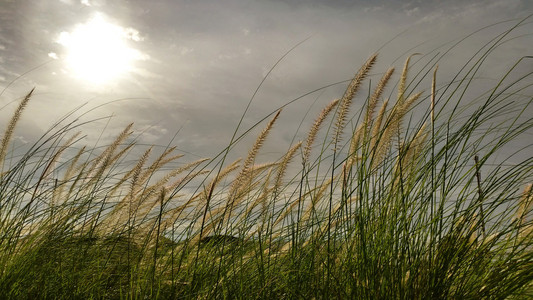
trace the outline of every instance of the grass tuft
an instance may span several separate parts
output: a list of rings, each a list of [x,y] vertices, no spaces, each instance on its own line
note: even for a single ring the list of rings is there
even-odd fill
[[[0,146],[0,299],[52,298],[57,299],[196,299],[200,298],[291,299],[382,299],[527,299],[533,297],[533,161],[530,144],[520,146],[531,134],[533,119],[530,114],[533,96],[527,58],[518,58],[492,87],[474,85],[491,53],[509,40],[512,29],[486,43],[457,72],[450,82],[437,80],[437,63],[444,64],[445,56],[408,56],[398,79],[394,77],[394,68],[388,68],[374,86],[370,72],[378,56],[373,54],[356,73],[340,99],[329,102],[318,115],[302,142],[292,144],[275,160],[263,163],[259,154],[281,113],[278,109],[249,149],[247,156],[228,164],[224,163],[229,151],[242,139],[236,135],[217,157],[188,161],[173,147],[146,147],[131,140],[134,124],[129,125],[107,146],[82,147],[83,137],[73,133],[77,120],[63,127],[58,123],[25,151],[10,145],[16,126],[34,91],[26,95],[7,124]],[[357,92],[368,79],[370,89],[366,98]],[[352,114],[354,99],[365,104]],[[429,96],[419,90],[427,84]],[[391,91],[391,83],[397,81],[397,90]]]

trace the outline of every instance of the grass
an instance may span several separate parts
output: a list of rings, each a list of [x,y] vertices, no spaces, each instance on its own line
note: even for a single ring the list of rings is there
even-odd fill
[[[304,140],[294,144],[276,162],[256,163],[257,156],[283,111],[275,111],[244,159],[226,163],[229,151],[243,137],[235,135],[217,157],[178,164],[183,157],[172,147],[145,149],[131,138],[133,125],[128,125],[107,147],[84,147],[79,133],[74,133],[80,124],[65,117],[22,154],[11,148],[11,137],[33,91],[23,98],[4,131],[0,152],[0,299],[143,298],[239,298],[286,299],[291,298],[414,299],[465,298],[524,299],[533,297],[533,239],[532,200],[533,159],[530,144],[517,149],[515,143],[531,135],[532,73],[517,72],[530,58],[519,58],[495,85],[471,98],[477,72],[493,51],[508,41],[511,31],[525,23],[527,18],[487,43],[465,63],[448,84],[438,81],[437,62],[445,63],[443,54],[408,57],[395,87],[391,87],[396,70],[388,69],[377,83],[366,81],[379,56],[373,54],[349,83],[343,96],[329,103],[316,118]],[[362,109],[352,114],[354,100],[366,102]],[[359,94],[362,85],[368,83],[371,88],[367,96]]]

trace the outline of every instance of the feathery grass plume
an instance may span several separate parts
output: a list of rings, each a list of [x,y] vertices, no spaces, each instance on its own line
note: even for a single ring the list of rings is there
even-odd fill
[[[350,145],[349,149],[348,156],[344,169],[345,170],[349,170],[355,163],[359,158],[357,154],[361,140],[363,137],[363,133],[365,130],[364,124],[360,124],[354,132],[352,137],[350,141]]]
[[[215,217],[219,211],[222,213],[216,219],[223,222],[228,222],[233,216],[234,212],[234,208],[243,205],[244,200],[248,200],[242,209],[247,210],[246,206],[250,206],[250,202],[252,202],[251,206],[255,206],[259,203],[264,203],[266,199],[261,199],[262,196],[272,196],[276,197],[274,193],[275,191],[274,187],[268,188],[269,194],[264,195],[265,191],[264,185],[268,183],[270,180],[272,169],[277,166],[277,176],[283,176],[280,172],[281,165],[283,162],[278,163],[276,162],[272,162],[252,166],[247,173],[247,177],[241,180],[237,190],[233,191],[230,190],[227,195],[232,195],[230,200],[227,201],[232,206],[228,213],[227,206],[229,205],[226,203],[218,210],[213,213]],[[265,179],[257,178],[260,174],[264,174],[265,170],[267,173]],[[214,220],[213,225],[217,224]],[[259,190],[260,186],[264,187]],[[292,152],[291,156],[295,154]],[[297,148],[293,151],[296,152]]]
[[[139,193],[143,184],[140,180],[140,176],[144,165],[148,159],[149,156],[153,148],[149,147],[143,154],[140,158],[137,163],[133,168],[133,172],[131,177],[131,181],[129,191],[122,200],[117,203],[106,219],[111,219],[118,214],[116,224],[120,226],[120,225],[124,224],[124,218],[128,218],[130,221],[138,212],[138,208],[142,199],[136,197]],[[128,212],[125,212],[126,208]]]
[[[405,161],[404,165],[406,166],[410,165],[415,162],[417,158],[425,147],[429,132],[426,129],[427,124],[425,122],[418,131],[408,147],[407,153],[405,155]]]
[[[284,176],[288,165],[293,158],[296,153],[297,150],[301,147],[302,143],[301,141],[296,144],[290,148],[284,156],[282,160],[278,165],[278,168],[274,183],[273,192],[276,194],[282,183],[282,180]]]
[[[174,155],[170,157],[165,157],[167,156],[173,152],[176,148],[177,147],[172,147],[168,149],[167,149],[140,175],[140,182],[146,182],[150,176],[151,177],[157,170],[160,170],[163,166],[180,158],[184,156],[185,155],[181,154]]]
[[[221,181],[224,178],[240,166],[241,157],[231,164],[218,172],[208,185],[207,189],[204,188],[203,194],[198,194],[202,196],[200,199],[201,203],[197,206],[201,214],[201,218],[197,219],[200,221],[199,227],[200,227],[198,235],[197,233],[198,238],[193,241],[196,245],[204,236],[209,233],[205,232],[207,214],[211,212],[211,206],[215,188]]]
[[[149,213],[153,207],[157,202],[151,201],[148,199],[157,200],[152,197],[158,195],[154,193],[154,188],[150,188],[150,190],[142,192],[138,197],[140,205],[139,204],[138,210],[140,213],[145,215]],[[165,187],[168,191],[173,191],[180,188],[189,181],[202,175],[207,174],[211,171],[208,170],[200,170],[191,172],[181,178],[179,178],[169,185]],[[163,187],[163,183],[158,183],[153,186],[161,188]],[[202,194],[197,194],[194,199],[199,199]]]
[[[133,133],[132,128],[134,123],[130,123],[125,127],[117,137],[99,156],[95,158],[92,165],[92,169],[96,168],[101,161],[105,159],[109,159],[115,151],[125,139],[126,139]]]
[[[174,177],[203,163],[209,160],[209,158],[202,158],[204,159],[199,159],[169,172],[159,180],[145,188],[142,193],[140,197],[146,197],[151,194],[161,189],[162,186],[166,184],[170,179]],[[143,185],[146,183],[149,177],[145,175],[138,181]]]
[[[416,101],[420,98],[423,93],[424,92],[419,92],[413,95],[412,95],[401,104],[403,105],[396,107],[399,109],[393,111],[395,117],[393,120],[392,127],[391,125],[392,130],[396,131],[397,134],[403,132],[402,125],[403,120],[409,110]]]
[[[236,191],[232,192],[234,196],[226,201],[221,202],[218,206],[213,207],[209,212],[210,216],[210,221],[204,228],[204,234],[207,234],[218,226],[223,222],[230,220],[233,215],[233,210],[228,210],[229,204],[234,208],[240,205],[248,194],[258,189],[258,187],[265,184],[258,180],[254,181],[255,176],[251,176],[251,178]],[[250,173],[255,175],[265,170],[268,170],[267,176],[269,177],[273,166],[278,165],[275,163],[268,163],[254,166]],[[229,193],[223,196],[227,199]]]
[[[467,240],[470,245],[475,245],[476,241],[478,237],[477,230],[479,227],[481,222],[480,217],[483,217],[483,215],[479,216],[477,211],[475,212],[471,219],[472,220],[469,220],[470,225],[467,232],[463,234],[463,237]]]
[[[139,203],[136,201],[136,196],[139,192],[142,184],[139,183],[139,179],[142,169],[152,150],[152,146],[146,150],[132,169],[131,181],[128,193],[121,199],[105,217],[102,221],[99,227],[103,230],[110,229],[111,233],[116,227],[111,225],[121,226],[125,220],[132,220],[134,215],[136,214]],[[127,213],[124,211],[127,210]]]
[[[143,184],[141,180],[141,174],[144,165],[148,159],[153,148],[152,146],[145,151],[136,164],[133,169],[132,180],[130,186],[130,190],[129,194],[133,196],[137,194]]]
[[[366,111],[365,116],[364,125],[365,123],[365,132],[370,131],[371,123],[373,119],[375,110],[378,102],[385,88],[393,73],[395,69],[392,67],[387,70],[387,71],[381,78],[372,95],[369,100]]]
[[[4,161],[7,154],[7,150],[9,146],[15,127],[21,116],[23,111],[27,105],[35,88],[33,88],[24,98],[19,105],[12,116],[11,120],[10,120],[4,133],[2,140],[0,144],[0,171],[4,170],[3,169]],[[4,173],[0,173],[0,177]]]
[[[86,180],[85,185],[88,186],[102,177],[106,169],[111,166],[135,146],[133,143],[128,145],[115,154],[116,155],[109,154],[101,168],[97,170],[95,166],[99,163],[95,161],[103,158],[102,153],[94,159],[81,164],[74,169],[72,173],[77,173],[78,175],[76,179],[75,178],[75,183],[82,179],[82,177]],[[132,174],[133,169],[124,175],[122,179],[117,182],[114,187],[109,194],[109,196],[113,196],[116,191],[121,187],[123,183],[129,179]],[[68,194],[69,196],[72,192],[72,186]]]
[[[426,149],[426,143],[429,133],[426,129],[426,123],[424,123],[414,136],[411,141],[403,143],[402,150],[403,154],[400,154],[401,164],[401,175],[404,180],[408,182],[415,180],[414,176],[418,173],[416,169],[417,166],[420,162],[420,158],[423,150]],[[399,175],[400,167],[400,161],[398,160],[395,166],[395,170]],[[397,182],[401,177],[396,177]]]
[[[370,57],[360,69],[351,82],[347,88],[343,96],[340,101],[340,106],[337,112],[337,118],[335,123],[334,144],[337,148],[337,144],[341,138],[342,132],[345,126],[347,115],[353,99],[359,89],[361,83],[366,77],[368,73],[372,67],[375,63],[377,58],[377,54],[375,54]]]
[[[420,53],[414,53],[407,58],[404,64],[398,87],[398,93],[395,105],[389,115],[387,125],[385,129],[384,135],[381,140],[385,142],[383,143],[385,150],[388,146],[390,141],[395,133],[401,132],[400,124],[404,114],[407,110],[408,106],[404,102],[410,102],[405,100],[406,84],[409,67],[410,58]],[[382,150],[378,151],[382,153]],[[417,98],[420,96],[419,94]],[[380,161],[380,159],[377,160]]]
[[[192,171],[183,177],[179,178],[172,183],[167,186],[168,191],[173,191],[179,189],[180,189],[185,186],[184,185],[190,181],[195,178],[197,178],[202,175],[208,174],[212,171],[209,170],[205,170],[201,169],[196,171]],[[200,198],[200,194],[198,194],[194,197],[196,197]]]
[[[112,144],[107,147],[101,154],[94,159],[86,172],[90,175],[86,176],[89,180],[89,184],[94,181],[101,179],[102,176],[107,168],[113,165],[113,163],[125,153],[125,151],[121,151],[118,155],[113,156],[113,154],[123,141],[129,137],[133,132],[131,129],[134,123],[130,123],[117,137]],[[129,149],[134,146],[131,144],[125,148]]]
[[[248,171],[254,163],[257,154],[262,146],[274,124],[278,118],[281,112],[281,108],[270,121],[257,138],[254,144],[248,153],[248,155],[243,164],[240,172],[235,181],[235,182],[239,183],[238,182]]]
[[[262,195],[266,196],[270,195],[271,190],[270,186],[270,182],[273,171],[273,169],[269,169],[266,176],[265,177],[262,189]],[[261,204],[261,215],[263,215],[266,219],[267,214],[266,213],[268,209],[268,203],[265,198],[264,200],[260,202]]]
[[[401,102],[397,102],[391,112],[389,113],[385,127],[379,139],[377,147],[375,149],[373,161],[373,165],[376,166],[380,164],[384,158],[395,136],[397,136],[398,140],[397,142],[401,143],[397,135],[402,131],[401,125],[404,118],[406,114],[413,104],[419,99],[423,92],[420,92],[410,96],[407,100],[402,100]]]
[[[121,158],[128,152],[137,144],[134,143],[132,143],[127,145],[121,149],[116,154],[112,155],[110,154],[109,158],[107,160],[106,158],[107,165],[112,165]]]
[[[158,237],[153,235],[153,229],[158,226],[162,231],[166,230],[167,226],[164,222],[168,217],[167,203],[175,197],[170,198],[166,196],[170,190],[166,187],[162,186],[158,193],[154,193],[148,197],[144,197],[137,209],[134,227],[137,228],[136,235],[144,239],[148,238],[152,239]],[[164,190],[165,197],[161,196]]]
[[[108,194],[110,196],[114,196],[116,192],[120,190],[125,182],[131,178],[137,170],[134,165],[134,167],[132,168],[122,176],[120,180],[115,183],[113,187]],[[114,162],[124,155],[125,153],[135,146],[135,144],[130,144],[120,151],[109,160],[110,162]],[[150,176],[154,172],[149,172],[148,168],[141,174],[139,174],[139,178],[141,178],[137,180],[141,183],[144,183]]]
[[[273,125],[279,116],[281,110],[279,110],[271,121],[267,125],[262,131],[256,140],[253,146],[249,152],[247,157],[244,162],[239,173],[233,181],[229,192],[229,196],[232,197],[239,191],[240,191],[244,188],[252,181],[253,177],[252,171],[254,170],[254,164],[255,158],[260,148],[261,148]]]
[[[244,180],[242,180],[237,190],[233,191],[230,191],[229,195],[232,195],[231,202],[231,206],[235,207],[241,203],[245,198],[248,195],[253,191],[259,186],[261,185],[261,181],[257,180],[254,181],[258,175],[262,173],[266,170],[269,170],[273,167],[279,165],[279,163],[266,163],[252,166],[249,170],[248,175]],[[232,215],[232,210],[230,213],[226,215],[225,219],[229,219]]]
[[[336,106],[339,103],[340,99],[335,99],[328,104],[321,112],[313,124],[308,134],[305,145],[303,157],[304,158],[304,162],[308,162],[310,157],[312,146],[315,140],[319,130],[322,124],[325,120],[329,114]]]
[[[406,60],[404,64],[404,68],[403,68],[398,88],[398,92],[397,101],[400,105],[401,106],[402,105],[405,98],[406,86],[408,72],[410,59],[414,56],[416,55],[420,55],[420,53],[412,53]]]
[[[373,124],[370,139],[370,148],[374,151],[375,151],[376,145],[380,138],[379,138],[382,132],[382,124],[386,114],[389,99],[386,99],[383,103]]]
[[[234,180],[230,188],[228,195],[228,206],[225,208],[229,208],[230,214],[231,215],[233,208],[233,204],[236,199],[235,198],[243,188],[243,183],[248,182],[254,177],[251,173],[255,158],[267,137],[274,124],[278,118],[281,112],[281,108],[269,122],[259,135],[251,149],[249,150],[247,158],[244,161],[241,170],[237,176]]]
[[[405,62],[403,70],[400,78],[400,82],[398,88],[398,94],[396,103],[391,114],[392,117],[390,126],[387,126],[387,129],[391,129],[389,132],[391,135],[395,133],[398,134],[402,132],[401,123],[406,113],[412,104],[421,96],[422,92],[413,95],[406,100],[405,98],[406,88],[406,84],[409,66],[410,59],[414,56],[420,53],[414,53],[407,58]]]
[[[528,215],[532,212],[533,198],[533,184],[528,184],[525,188],[520,198],[518,208],[514,218],[518,221],[517,227],[518,225],[520,235],[524,237],[528,236],[529,234],[533,232],[533,226],[532,222],[528,222]]]
[[[384,135],[387,137],[390,136],[391,139],[394,134],[402,133],[402,122],[405,116],[413,104],[419,99],[423,92],[419,92],[410,96],[408,99],[397,102],[392,110],[389,115],[389,121],[385,129]],[[383,140],[388,141],[388,138]]]
[[[239,158],[229,165],[225,167],[215,176],[207,186],[208,188],[204,190],[204,195],[203,200],[207,201],[211,194],[212,196],[216,187],[221,181],[221,180],[227,176],[232,172],[239,168],[240,164],[239,163],[243,159]]]
[[[436,65],[433,73],[431,89],[431,116],[432,128],[434,128],[435,115],[434,113],[435,109],[436,89],[436,78],[438,67],[438,65]]]
[[[412,106],[421,96],[423,93],[424,92],[419,92],[415,94],[410,96],[403,104],[400,108],[399,113],[399,114],[401,117],[402,120],[404,116],[405,116],[407,112]]]
[[[106,160],[109,161],[115,151],[120,145],[126,139],[133,133],[132,128],[134,123],[131,123],[126,126],[109,146],[99,155],[94,159],[91,165],[90,171],[95,170],[104,160],[104,166],[106,162],[107,164]]]

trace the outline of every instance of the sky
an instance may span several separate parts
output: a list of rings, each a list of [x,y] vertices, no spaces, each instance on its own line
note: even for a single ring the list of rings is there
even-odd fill
[[[192,158],[213,156],[226,146],[256,89],[260,86],[241,125],[242,132],[283,105],[312,91],[320,89],[285,107],[262,155],[282,155],[295,140],[303,139],[316,114],[330,101],[341,96],[348,80],[371,54],[379,52],[378,62],[369,77],[375,81],[390,65],[400,69],[408,55],[415,53],[432,53],[479,29],[491,25],[463,42],[449,54],[439,68],[439,79],[445,82],[474,53],[490,40],[533,12],[533,2],[528,0],[441,1],[345,0],[153,0],[0,0],[0,124],[4,126],[20,99],[34,87],[36,91],[17,128],[14,144],[32,143],[60,118],[75,109],[74,115],[85,121],[111,116],[83,126],[84,143],[107,142],[132,121],[141,143],[165,145],[170,142]],[[530,18],[499,51],[494,53],[481,75],[494,81],[520,57],[533,54],[533,26]],[[258,126],[236,150],[238,157],[249,147],[265,123]],[[522,67],[531,72],[533,63],[529,62]]]

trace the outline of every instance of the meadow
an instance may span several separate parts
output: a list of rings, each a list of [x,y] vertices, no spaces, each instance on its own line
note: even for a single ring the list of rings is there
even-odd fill
[[[115,135],[114,141],[104,146],[84,147],[79,119],[67,115],[22,153],[12,146],[12,139],[25,108],[31,104],[33,90],[21,99],[3,131],[0,149],[0,299],[150,299],[228,298],[247,299],[530,299],[533,295],[533,158],[531,140],[533,91],[531,65],[531,57],[513,57],[509,68],[501,74],[491,74],[499,80],[480,92],[472,90],[481,67],[526,19],[481,46],[448,81],[440,82],[438,66],[446,63],[444,54],[410,55],[399,69],[373,70],[379,55],[370,55],[347,85],[345,92],[322,109],[301,141],[288,146],[288,151],[272,162],[259,162],[257,157],[279,119],[284,109],[275,110],[239,136],[237,128],[227,147],[215,157],[190,161],[173,146],[145,147],[136,143],[133,123]],[[262,129],[243,158],[232,162],[229,154],[235,144],[257,127]],[[363,85],[371,87],[367,94],[360,93]],[[363,109],[354,109],[354,102],[363,103]],[[381,75],[369,81],[371,71]]]

